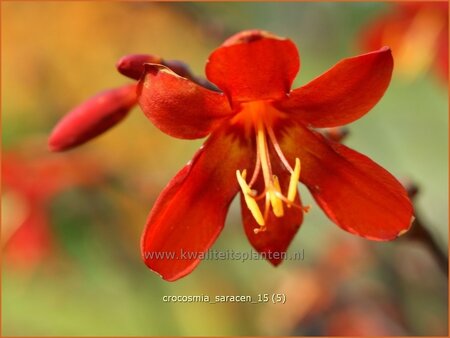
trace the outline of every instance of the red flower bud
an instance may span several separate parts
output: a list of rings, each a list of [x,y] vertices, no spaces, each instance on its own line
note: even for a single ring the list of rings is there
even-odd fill
[[[143,54],[133,54],[131,55],[127,55],[123,57],[117,62],[116,67],[119,72],[124,75],[130,78],[135,80],[139,80],[144,71],[144,63],[154,63],[159,64],[163,62],[162,58],[153,55]]]
[[[136,103],[136,86],[133,84],[105,91],[100,93],[81,104],[70,112],[56,125],[51,134],[48,142],[50,150],[55,151],[64,151],[84,143],[104,132],[122,120]]]

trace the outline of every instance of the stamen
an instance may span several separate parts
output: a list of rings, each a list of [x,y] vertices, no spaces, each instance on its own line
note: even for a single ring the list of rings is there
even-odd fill
[[[257,200],[257,201],[262,199],[266,197],[268,190],[269,189],[265,188],[264,191],[263,191],[259,194],[258,195],[254,195],[254,199]]]
[[[259,147],[256,147],[256,159],[255,168],[251,179],[249,183],[249,187],[252,187],[256,180],[259,174],[261,166],[261,161],[259,153],[260,153]]]
[[[288,208],[293,207],[298,208],[296,209],[301,209],[305,212],[307,213],[310,210],[311,206],[309,205],[303,206],[290,201],[284,196],[281,193],[275,192],[274,193],[278,198],[284,202],[285,202],[288,207]]]
[[[266,196],[265,194],[266,199],[264,215],[264,219],[263,217],[264,222],[266,221],[268,217],[268,213],[269,209],[270,201],[267,194]],[[261,232],[265,232],[266,231],[266,227],[265,224],[258,224],[261,226],[258,228],[253,229],[254,233],[257,234]]]
[[[257,203],[253,197],[252,198],[253,192],[247,184],[245,180],[246,176],[246,171],[244,168],[242,175],[238,169],[236,172],[236,176],[239,184],[243,193],[246,204],[256,221],[260,226],[265,226],[265,219],[262,214]]]
[[[311,205],[306,205],[302,207],[304,212],[307,213],[310,211],[311,207]]]
[[[292,174],[293,172],[293,170],[289,163],[285,157],[277,140],[273,130],[270,126],[266,126],[270,140],[271,140],[275,150],[281,161],[287,170]]]
[[[264,216],[264,220],[267,221],[270,209],[270,194],[268,193],[266,193],[265,198],[265,203]]]
[[[274,191],[269,192],[270,196],[270,199],[272,207],[273,212],[276,217],[282,217],[284,214],[282,200],[278,198],[277,193],[281,194],[281,190],[278,178],[276,175],[273,175],[273,188],[276,190]]]
[[[267,187],[271,186],[272,169],[270,164],[267,146],[265,134],[264,129],[262,122],[259,122],[257,129],[257,146],[259,149],[259,153],[261,161],[261,166],[263,174],[265,185]]]
[[[254,233],[257,234],[261,232],[265,232],[266,231],[266,227],[264,226],[259,227],[261,228],[257,228],[253,229]]]
[[[255,131],[256,141],[256,161],[252,176],[249,183],[246,182],[247,171],[243,169],[242,174],[238,169],[236,172],[237,179],[243,194],[245,202],[252,215],[259,226],[253,231],[256,234],[267,230],[266,225],[271,211],[275,217],[282,218],[285,214],[284,203],[288,208],[294,207],[307,212],[310,206],[303,206],[294,202],[299,193],[297,187],[300,176],[301,165],[299,157],[295,159],[295,165],[293,169],[283,153],[272,127],[271,112],[267,102],[262,101],[258,101],[243,105],[243,110],[247,115]],[[273,147],[284,167],[290,174],[289,184],[286,196],[282,193],[278,176],[274,175],[270,155],[273,153],[269,149],[268,141],[272,143]],[[252,188],[257,181],[258,181],[258,190],[252,190]],[[259,187],[259,183],[264,183],[264,188]],[[264,197],[264,211],[262,206]],[[264,180],[261,182],[257,179]],[[262,174],[262,178],[258,177]]]
[[[287,199],[291,202],[293,202],[296,196],[297,192],[297,185],[300,175],[300,168],[301,170],[300,162],[299,158],[295,158],[295,166],[294,170],[291,175],[289,184],[288,193]],[[290,207],[289,203],[287,207]]]

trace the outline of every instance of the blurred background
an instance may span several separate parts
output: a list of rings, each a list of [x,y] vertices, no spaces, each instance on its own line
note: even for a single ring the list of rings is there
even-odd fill
[[[258,28],[291,38],[300,50],[302,67],[293,87],[305,84],[343,58],[388,45],[394,50],[395,68],[392,83],[380,103],[365,117],[349,126],[350,132],[344,143],[374,159],[397,177],[415,182],[419,188],[415,198],[416,214],[446,259],[448,243],[448,11],[447,4],[343,3],[164,3],[122,2],[2,2],[2,252],[2,334],[7,336],[46,335],[130,335],[448,335],[448,303],[447,272],[440,268],[436,257],[424,243],[423,236],[405,236],[389,244],[373,242],[345,233],[325,217],[302,186],[303,200],[313,206],[289,251],[304,250],[304,261],[286,261],[276,269],[264,261],[203,261],[192,274],[174,283],[164,282],[140,261],[139,240],[147,215],[160,191],[203,142],[176,140],[157,130],[136,107],[120,125],[85,145],[67,153],[49,154],[45,141],[54,125],[67,111],[99,91],[130,82],[115,71],[115,62],[124,54],[149,53],[186,62],[201,76],[209,53],[231,35],[243,29]],[[285,293],[286,304],[247,304],[163,303],[163,295],[256,295],[267,293]],[[249,251],[250,247],[241,225],[239,205],[235,200],[228,215],[225,229],[213,248],[219,250]]]

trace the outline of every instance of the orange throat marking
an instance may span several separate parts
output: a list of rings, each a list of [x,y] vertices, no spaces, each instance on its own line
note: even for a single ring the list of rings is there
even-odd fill
[[[294,207],[307,211],[310,207],[303,207],[293,202],[298,194],[297,187],[300,176],[301,165],[299,157],[295,159],[294,170],[282,152],[272,127],[274,121],[280,113],[267,101],[254,101],[252,102],[242,103],[242,111],[235,117],[238,121],[254,128],[256,139],[256,162],[254,171],[249,183],[246,182],[247,174],[247,170],[236,170],[236,176],[247,206],[259,227],[254,229],[255,234],[266,230],[266,225],[270,210],[276,217],[280,218],[284,216],[284,204],[286,204],[287,208]],[[278,177],[272,173],[272,168],[269,155],[268,140],[272,143],[274,149],[285,168],[290,172],[290,180],[286,195],[283,194],[281,190]],[[265,188],[262,192],[251,189],[260,173],[262,172]],[[265,203],[264,212],[262,212],[257,202],[265,197]]]

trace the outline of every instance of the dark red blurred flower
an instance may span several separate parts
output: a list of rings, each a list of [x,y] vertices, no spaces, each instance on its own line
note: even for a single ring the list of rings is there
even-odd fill
[[[5,246],[5,257],[17,267],[31,268],[41,262],[54,248],[54,241],[50,223],[50,216],[48,212],[49,204],[56,195],[63,190],[76,185],[90,185],[99,181],[101,170],[92,162],[74,156],[57,157],[40,154],[36,156],[25,155],[19,152],[9,152],[2,155],[2,176],[4,192],[3,197],[2,242]]]
[[[441,77],[448,81],[448,60],[449,56],[448,37],[448,2],[400,2],[393,4],[391,10],[379,16],[363,30],[361,37],[362,47],[366,50],[371,50],[387,45],[391,46],[396,62],[396,70],[407,77],[412,78],[433,67]]]
[[[342,60],[332,68],[306,85],[294,90],[289,90],[300,66],[298,51],[292,41],[261,31],[245,31],[232,37],[210,55],[206,68],[207,78],[222,91],[208,90],[215,87],[181,76],[159,62],[149,63],[141,56],[134,56],[130,62],[121,63],[128,71],[120,71],[136,79],[140,77],[137,89],[137,101],[148,118],[165,133],[178,138],[193,139],[211,135],[191,161],[177,174],[160,195],[150,214],[142,238],[142,255],[146,264],[165,279],[173,281],[191,272],[201,260],[201,254],[209,249],[223,228],[229,204],[240,190],[242,215],[246,235],[253,246],[276,266],[282,260],[269,252],[284,253],[302,223],[304,210],[296,187],[299,180],[307,186],[317,202],[331,220],[345,230],[372,240],[392,240],[410,228],[413,210],[404,188],[392,175],[365,156],[321,135],[313,128],[332,128],[353,122],[369,111],[383,95],[390,81],[393,64],[390,49],[385,47],[373,52]],[[73,133],[86,127],[73,124]],[[62,131],[58,136],[59,142],[65,143]]]

